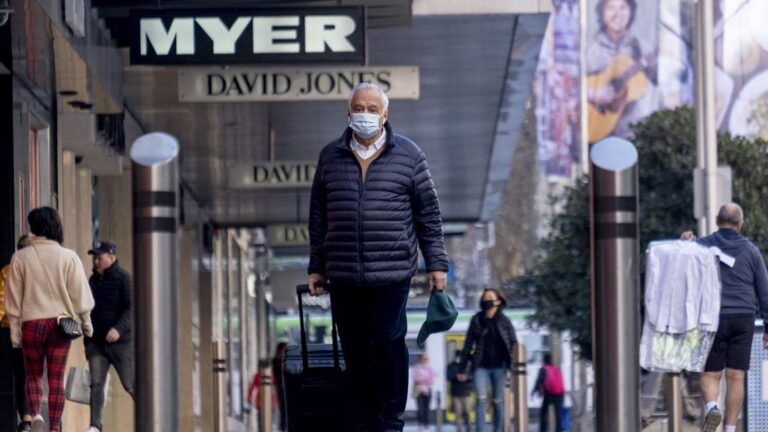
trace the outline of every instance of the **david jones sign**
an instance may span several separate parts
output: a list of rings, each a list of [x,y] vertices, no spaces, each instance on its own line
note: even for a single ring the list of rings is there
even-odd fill
[[[337,99],[346,99],[354,86],[362,82],[375,83],[382,87],[391,99],[419,99],[419,68],[414,66],[370,67],[348,68],[266,69],[238,68],[198,69],[180,71],[178,82],[179,100],[183,102],[252,101],[328,100]]]
[[[277,161],[275,162],[260,162],[253,165],[242,164],[234,166],[229,170],[230,180],[230,187],[239,188],[306,188],[311,187],[316,169],[316,161]]]
[[[133,29],[130,50],[132,64],[199,64],[288,63],[343,63],[364,64],[366,43],[364,9],[360,7],[325,7],[321,8],[276,9],[272,8],[258,9],[217,10],[213,9],[162,10],[134,10],[131,14],[131,25]]]

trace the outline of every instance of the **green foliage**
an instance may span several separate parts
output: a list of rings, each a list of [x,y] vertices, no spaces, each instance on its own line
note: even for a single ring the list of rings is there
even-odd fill
[[[589,186],[586,179],[580,179],[555,200],[555,204],[562,206],[561,211],[551,220],[548,235],[541,243],[537,257],[532,267],[526,275],[510,282],[516,297],[528,300],[537,309],[531,320],[536,324],[571,333],[585,358],[591,358],[590,290],[589,281]],[[677,237],[685,230],[696,230],[696,221],[693,216],[693,186],[692,173],[696,165],[695,126],[695,113],[690,107],[656,113],[633,127],[639,158],[641,252],[654,240]],[[733,174],[733,199],[743,206],[745,213],[744,234],[757,244],[764,253],[768,250],[768,216],[761,206],[761,198],[768,196],[768,145],[767,141],[720,134],[718,138],[720,164],[731,166]]]
[[[554,199],[552,205],[561,206],[561,211],[552,219],[548,236],[541,241],[539,251],[532,268],[527,274],[512,281],[513,298],[525,299],[532,304],[535,310],[532,320],[535,324],[546,325],[558,331],[570,331],[575,343],[579,346],[585,354],[591,356],[591,348],[589,266],[589,193],[587,177],[578,180],[564,191],[562,195]]]

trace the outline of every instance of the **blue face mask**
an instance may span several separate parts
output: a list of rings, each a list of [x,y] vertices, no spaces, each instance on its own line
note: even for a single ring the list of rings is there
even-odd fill
[[[380,131],[381,127],[379,123],[380,119],[380,116],[376,114],[362,113],[352,113],[349,125],[358,136],[364,139],[369,139],[375,136]]]

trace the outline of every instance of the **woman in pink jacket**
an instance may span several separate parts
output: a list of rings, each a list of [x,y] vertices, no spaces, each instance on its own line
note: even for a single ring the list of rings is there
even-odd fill
[[[429,364],[429,360],[426,354],[421,354],[419,363],[412,370],[412,377],[414,386],[413,395],[417,403],[417,417],[421,432],[427,431],[429,424],[429,410],[432,390],[431,390],[436,374]]]

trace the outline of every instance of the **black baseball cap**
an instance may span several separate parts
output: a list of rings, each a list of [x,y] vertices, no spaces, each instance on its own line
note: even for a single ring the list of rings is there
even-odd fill
[[[91,255],[108,254],[115,255],[117,251],[117,247],[114,243],[106,241],[99,242],[95,242],[92,249],[88,251],[88,254]]]

